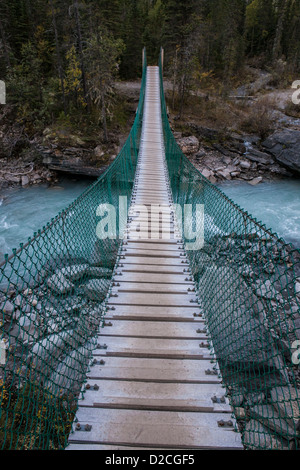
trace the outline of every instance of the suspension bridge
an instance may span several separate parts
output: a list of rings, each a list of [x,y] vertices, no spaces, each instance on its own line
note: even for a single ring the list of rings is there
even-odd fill
[[[300,433],[299,315],[300,253],[238,206],[201,175],[181,152],[170,129],[163,88],[162,55],[158,66],[148,66],[144,52],[143,71],[140,99],[133,128],[120,154],[110,168],[73,203],[4,260],[1,267],[2,349],[0,372],[0,445],[4,449],[129,450],[143,449],[299,449]]]

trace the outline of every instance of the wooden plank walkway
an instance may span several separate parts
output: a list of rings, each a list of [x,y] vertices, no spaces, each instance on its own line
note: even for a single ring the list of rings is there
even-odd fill
[[[228,422],[235,424],[229,404],[217,374],[213,369],[203,315],[196,296],[186,257],[171,209],[172,203],[164,154],[160,101],[159,72],[157,67],[148,67],[146,94],[142,139],[134,191],[127,230],[127,237],[123,244],[120,262],[116,269],[104,328],[99,331],[99,347],[94,353],[94,364],[88,375],[88,386],[84,395],[84,400],[80,401],[73,433],[70,433],[68,450],[84,450],[187,449],[243,449],[240,436]],[[151,209],[154,203],[162,208],[161,220]],[[90,426],[86,432],[85,424]]]

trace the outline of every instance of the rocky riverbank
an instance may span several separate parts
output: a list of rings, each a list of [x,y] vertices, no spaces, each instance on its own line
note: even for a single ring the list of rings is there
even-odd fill
[[[13,387],[25,383],[29,380],[33,383],[42,383],[45,389],[54,395],[61,396],[68,394],[74,398],[79,392],[85,376],[92,351],[96,345],[99,326],[105,312],[103,303],[109,290],[113,271],[109,268],[104,268],[98,265],[95,257],[91,262],[66,264],[64,268],[52,268],[49,263],[43,267],[30,283],[19,288],[12,284],[8,289],[8,294],[0,293],[0,309],[3,313],[0,326],[1,342],[1,347],[6,350],[5,377],[0,364],[0,381],[4,379]],[[113,257],[111,264],[115,261]]]
[[[228,135],[224,138],[217,130],[203,127],[189,122],[186,126],[190,128],[191,134],[187,136],[175,131],[174,135],[180,148],[202,175],[214,183],[231,180],[243,180],[253,185],[265,181],[292,177],[300,174],[300,129],[285,129],[274,134],[261,143],[257,137],[249,135],[242,136],[235,133]]]
[[[300,316],[299,312],[300,292],[300,255],[289,247],[267,237],[260,237],[254,233],[242,238],[235,234],[224,236],[217,235],[208,241],[192,262],[193,271],[202,300],[202,306],[205,313],[207,326],[233,409],[238,421],[239,429],[244,437],[244,443],[248,448],[285,449],[299,448],[300,438],[300,374],[299,365],[292,361],[295,350],[295,341],[300,341]]]
[[[56,173],[43,166],[38,165],[34,162],[25,162],[21,159],[17,159],[12,162],[11,159],[3,158],[0,161],[0,190],[10,187],[26,187],[39,184],[54,184],[58,181]]]

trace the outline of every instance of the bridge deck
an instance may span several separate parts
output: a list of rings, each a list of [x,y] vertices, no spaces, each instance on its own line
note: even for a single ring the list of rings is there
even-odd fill
[[[163,137],[161,123],[159,72],[157,67],[148,67],[146,94],[142,139],[134,193],[131,207],[126,240],[123,244],[120,263],[117,267],[104,328],[99,331],[99,349],[94,352],[94,364],[88,375],[88,386],[76,417],[82,428],[70,434],[68,450],[111,449],[209,449],[242,449],[240,436],[232,427],[220,426],[219,421],[232,421],[231,410],[218,376],[213,373],[203,315],[196,297],[188,263],[170,207],[172,201],[164,155]],[[144,208],[157,203],[162,206],[163,219],[160,223],[155,211],[148,215]],[[84,430],[86,423],[92,427],[88,432]],[[138,212],[137,204],[142,206]]]

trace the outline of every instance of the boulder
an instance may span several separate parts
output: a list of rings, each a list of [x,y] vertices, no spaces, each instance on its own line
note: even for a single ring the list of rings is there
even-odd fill
[[[87,283],[84,289],[87,296],[90,300],[101,302],[105,299],[107,293],[110,285],[110,281],[109,280],[101,279],[93,279]]]
[[[22,181],[22,186],[27,186],[29,184],[29,180],[28,176],[22,176],[21,183]]]
[[[254,162],[259,163],[265,165],[269,165],[273,163],[273,159],[269,154],[265,153],[253,148],[251,148],[245,156],[250,160]]]
[[[88,264],[83,264],[85,265],[77,265],[69,266],[60,270],[57,271],[57,274],[66,277],[69,281],[74,282],[75,282],[79,280],[83,277],[84,277],[89,266]]]
[[[59,274],[54,274],[52,277],[47,280],[47,284],[50,289],[55,293],[59,295],[63,295],[72,291],[75,286],[61,273],[57,273]]]
[[[105,153],[101,146],[99,144],[94,150],[94,154],[96,158],[102,158],[105,154]]]
[[[289,424],[283,417],[279,415],[275,408],[269,404],[264,404],[260,405],[257,405],[251,408],[250,409],[250,415],[262,423],[265,426],[278,435],[283,437],[287,440],[291,440],[295,438],[297,434],[295,429],[289,425]]]
[[[248,185],[249,184],[253,186],[256,186],[257,185],[263,181],[263,177],[257,177],[250,181],[248,181]]]
[[[15,308],[13,304],[9,301],[7,301],[2,305],[1,309],[5,315],[9,316],[13,313]]]
[[[252,167],[251,166],[250,162],[246,161],[241,161],[240,163],[240,167],[243,169],[248,170]]]
[[[284,130],[277,131],[265,140],[262,145],[265,149],[273,155],[277,162],[283,166],[294,172],[300,173],[300,131],[292,129],[282,129]]]
[[[182,151],[185,155],[190,155],[195,153],[199,150],[199,146],[200,144],[198,138],[194,136],[188,136],[190,137],[185,137],[177,141]]]
[[[247,449],[261,449],[283,450],[285,447],[285,443],[282,438],[278,437],[273,434],[257,420],[252,419],[246,423],[243,438],[243,442]]]
[[[204,177],[208,179],[212,176],[213,176],[213,172],[211,170],[207,169],[203,169],[201,172],[201,173]]]
[[[199,283],[199,289],[202,293],[203,299],[203,307],[209,318],[211,307],[214,312],[218,311],[218,316],[210,325],[210,329],[215,350],[219,360],[222,364],[227,366],[240,364],[244,370],[255,367],[270,366],[269,361],[273,354],[274,347],[270,338],[267,330],[254,312],[254,305],[256,305],[259,299],[250,287],[244,282],[243,278],[240,274],[230,267],[224,266],[223,267],[211,266],[206,269],[205,276],[202,277]]]
[[[276,387],[271,390],[271,397],[274,405],[278,412],[279,416],[283,418],[293,429],[300,430],[300,391],[294,388],[290,387]]]
[[[85,345],[77,350],[75,350],[62,361],[51,375],[45,386],[51,393],[57,396],[61,396],[65,393],[70,392],[75,393],[80,391],[82,382],[86,376],[88,365],[94,345],[92,341],[85,344]]]

